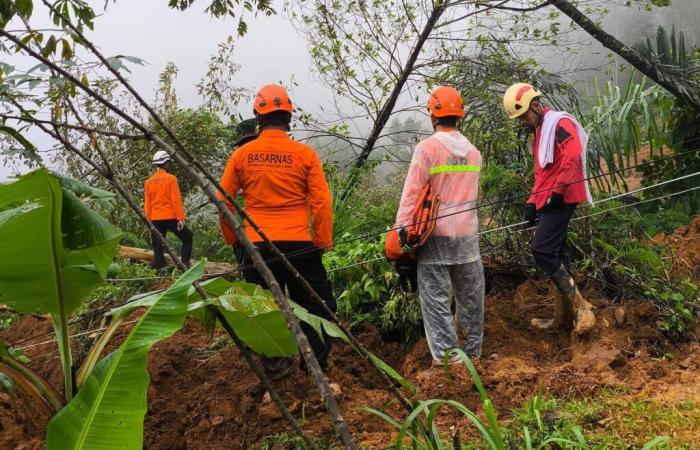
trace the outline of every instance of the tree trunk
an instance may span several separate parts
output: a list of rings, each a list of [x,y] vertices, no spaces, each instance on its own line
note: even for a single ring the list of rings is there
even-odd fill
[[[646,76],[664,88],[673,95],[693,108],[700,111],[700,96],[687,81],[677,74],[652,63],[611,35],[604,31],[570,2],[566,0],[551,0],[551,4],[564,13],[605,47],[613,51]]]
[[[153,251],[136,247],[120,246],[119,249],[119,256],[125,259],[142,262],[149,264],[154,261]],[[209,275],[214,274],[228,274],[233,272],[236,270],[236,266],[230,264],[218,262],[207,262],[205,268],[205,274]],[[172,260],[169,255],[166,255],[166,260],[172,264]]]

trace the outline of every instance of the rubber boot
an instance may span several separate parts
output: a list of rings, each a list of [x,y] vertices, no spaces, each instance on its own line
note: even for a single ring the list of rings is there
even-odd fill
[[[594,307],[585,299],[577,288],[574,279],[562,264],[557,271],[552,276],[552,280],[562,294],[566,302],[573,305],[573,309],[575,313],[574,333],[579,335],[584,334],[592,330],[597,322],[593,311]]]
[[[554,317],[550,319],[534,318],[531,321],[531,325],[536,328],[542,330],[551,330],[553,331],[559,328],[570,330],[573,324],[573,309],[571,304],[563,295],[556,286],[552,283],[553,288],[549,292],[553,292],[554,306]]]

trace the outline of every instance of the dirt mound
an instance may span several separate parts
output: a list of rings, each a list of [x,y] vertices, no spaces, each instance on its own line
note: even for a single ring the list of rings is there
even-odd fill
[[[670,235],[660,234],[654,237],[653,241],[660,245],[667,247],[671,257],[671,271],[674,276],[681,277],[691,277],[696,283],[700,282],[700,215],[687,225],[682,226],[678,228]]]
[[[598,325],[590,338],[573,340],[565,332],[547,333],[530,329],[530,317],[551,314],[551,300],[547,284],[528,280],[509,294],[494,294],[487,297],[484,357],[474,363],[501,417],[508,418],[509,411],[538,393],[579,398],[594,395],[605,387],[625,386],[641,395],[674,394],[682,384],[699,389],[700,350],[695,344],[680,348],[683,358],[673,361],[653,359],[663,341],[656,330],[657,311],[653,306],[642,304],[611,305],[591,292],[584,292],[597,307]],[[148,363],[152,381],[148,391],[149,407],[145,423],[145,449],[217,449],[246,448],[260,442],[265,437],[290,429],[237,352],[222,334],[209,342],[199,323],[188,320],[181,332],[154,347]],[[339,401],[352,432],[364,448],[385,448],[391,441],[393,430],[389,424],[357,408],[364,406],[382,409],[392,416],[403,416],[401,409],[383,389],[381,379],[345,344],[336,344],[331,355],[327,377],[340,388]],[[404,374],[420,389],[418,398],[452,398],[480,413],[480,399],[464,366],[453,370],[451,379],[446,378],[441,368],[433,368],[425,339],[410,347],[383,342],[379,333],[372,328],[363,328],[356,334],[369,348]],[[0,396],[0,448],[40,448],[48,417],[34,401],[18,391]],[[276,383],[282,397],[295,416],[303,418],[303,428],[316,437],[332,437],[332,428],[312,381],[297,367],[292,377]],[[59,385],[57,356],[51,345],[27,349],[32,367]],[[26,317],[1,337],[11,342],[51,325],[46,321]],[[467,420],[452,410],[442,410],[437,423],[466,435],[475,434]]]

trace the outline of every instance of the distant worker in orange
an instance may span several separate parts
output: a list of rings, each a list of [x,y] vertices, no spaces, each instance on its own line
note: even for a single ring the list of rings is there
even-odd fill
[[[252,219],[284,254],[288,255],[291,263],[334,312],[336,306],[322,261],[322,253],[332,247],[332,202],[321,161],[312,147],[292,140],[288,135],[293,108],[289,95],[281,85],[271,84],[261,87],[254,100],[254,111],[258,127],[258,137],[235,150],[229,158],[221,180],[222,187],[232,198],[241,190],[246,210]],[[321,306],[316,303],[263,243],[263,239],[245,222],[244,230],[253,243],[257,244],[263,257],[283,289],[287,289],[292,300],[316,315],[327,317]],[[301,325],[322,368],[326,368],[331,345],[328,335],[322,340],[311,326],[303,322]],[[270,378],[279,379],[291,373],[292,361],[288,358],[263,358],[263,365]],[[265,286],[264,279],[253,266],[252,261],[246,253],[239,261],[245,281]],[[227,244],[236,244],[235,234],[222,220],[222,230]]]
[[[165,238],[168,231],[172,232],[182,241],[181,256],[182,263],[189,267],[191,257],[193,241],[192,233],[185,224],[185,215],[178,182],[175,176],[170,173],[172,164],[171,159],[167,152],[161,150],[155,153],[152,160],[157,169],[155,173],[144,182],[144,208],[146,216],[154,225],[161,235]],[[152,267],[159,269],[165,265],[163,246],[159,239],[152,234],[152,243],[154,250],[154,260]]]
[[[571,329],[577,334],[584,334],[592,330],[596,322],[593,305],[588,302],[579,291],[569,270],[570,258],[567,242],[567,230],[578,203],[593,202],[586,179],[586,150],[588,135],[575,118],[566,112],[552,110],[540,101],[541,93],[528,83],[516,83],[504,93],[504,107],[510,119],[517,119],[523,125],[534,131],[532,143],[534,166],[534,183],[531,195],[526,204],[525,218],[531,226],[537,223],[531,246],[536,265],[549,275],[556,288],[554,315],[551,319],[535,318],[530,322],[534,327],[542,330]]]

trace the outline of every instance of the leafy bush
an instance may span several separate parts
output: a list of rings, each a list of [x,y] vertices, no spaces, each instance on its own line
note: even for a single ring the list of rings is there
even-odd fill
[[[368,322],[380,329],[386,336],[406,342],[413,342],[421,335],[422,329],[419,300],[416,294],[402,292],[398,285],[398,275],[390,264],[383,257],[384,245],[383,240],[376,242],[358,240],[338,245],[324,256],[324,262],[329,271],[329,276],[338,304],[338,313],[342,317],[350,320],[353,326]],[[349,234],[340,238],[347,239]]]

